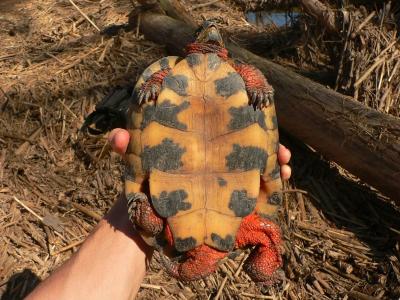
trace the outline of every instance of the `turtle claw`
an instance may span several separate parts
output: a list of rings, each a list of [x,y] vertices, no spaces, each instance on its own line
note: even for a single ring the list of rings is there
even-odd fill
[[[151,88],[151,97],[152,99],[156,99],[158,96],[159,91],[158,91],[157,87],[153,85]]]
[[[140,89],[140,90],[138,94],[138,99],[139,105],[145,102],[154,101],[157,99],[160,91],[160,87],[159,85],[154,83],[149,83],[151,84],[144,83]]]
[[[133,216],[135,215],[135,211],[137,207],[139,201],[148,201],[148,199],[146,195],[143,193],[139,192],[137,193],[133,193],[126,195],[127,200],[128,214],[129,218],[132,223],[135,223]]]
[[[275,271],[275,272],[270,278],[263,280],[265,281],[256,282],[256,284],[263,292],[267,292],[269,288],[274,287],[279,289],[283,289],[286,285],[287,283],[287,279],[285,274],[283,270],[279,269]]]
[[[168,275],[172,276],[176,278],[179,278],[179,265],[178,263],[171,260],[168,256],[164,254],[164,252],[162,248],[158,246],[159,247],[155,247],[158,252],[159,252],[160,261],[163,266],[165,269]]]
[[[146,92],[145,101],[147,102],[151,97],[151,90],[149,90]]]
[[[255,107],[256,107],[257,91],[253,91],[251,94],[249,91],[249,95],[252,95],[249,98],[249,100],[250,104],[254,106]]]
[[[265,88],[254,88],[248,92],[249,98],[249,104],[251,105],[256,109],[261,109],[270,105],[270,104],[274,102],[273,97],[274,92]]]
[[[138,101],[139,105],[143,103],[145,95],[141,90],[140,90],[138,94]]]
[[[146,233],[147,235],[156,236],[162,231],[164,226],[163,219],[156,215],[154,211],[149,202],[148,197],[144,193],[140,192],[130,193],[126,195],[127,200],[128,214],[129,220],[131,221],[135,228]]]
[[[258,97],[258,101],[260,106],[264,104],[264,101],[266,98],[268,96],[262,93],[259,93]]]
[[[267,106],[273,103],[274,103],[274,91],[269,91],[271,92],[266,93],[265,104]]]
[[[150,78],[145,81],[140,88],[138,95],[139,96],[138,100],[140,106],[143,102],[156,101],[160,93],[163,80],[168,74],[169,73],[171,69],[169,68],[165,68],[167,69],[162,69],[152,74]]]

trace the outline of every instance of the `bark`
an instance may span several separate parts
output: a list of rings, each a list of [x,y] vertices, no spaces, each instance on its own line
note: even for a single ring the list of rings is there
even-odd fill
[[[328,159],[333,160],[346,169],[383,193],[399,204],[400,184],[400,119],[375,111],[351,99],[269,61],[235,45],[228,44],[227,48],[233,56],[258,67],[264,74],[275,89],[275,96],[279,126],[318,151]],[[193,27],[164,15],[148,12],[141,15],[141,29],[146,38],[160,44],[166,45],[175,54],[182,54],[182,49],[192,39]]]
[[[299,0],[299,3],[307,13],[317,19],[320,23],[324,25],[326,29],[332,33],[338,32],[342,29],[336,26],[337,22],[337,18],[336,13],[324,4],[317,0]]]

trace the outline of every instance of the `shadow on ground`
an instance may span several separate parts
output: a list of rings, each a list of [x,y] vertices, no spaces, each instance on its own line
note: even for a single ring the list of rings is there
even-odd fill
[[[314,152],[304,144],[291,137],[287,133],[283,133],[282,141],[292,152],[293,179],[297,188],[308,191],[312,202],[324,215],[329,221],[336,225],[337,228],[348,230],[354,233],[373,250],[376,251],[376,255],[380,256],[393,247],[397,239],[398,233],[400,229],[400,211],[382,196],[378,193],[362,183],[356,178],[351,178],[351,174],[346,175],[345,171],[339,172],[338,167],[324,159],[321,154]]]
[[[6,284],[6,288],[4,292],[1,296],[0,300],[16,300],[23,299],[41,282],[40,278],[29,269],[24,269],[24,270],[11,276]]]

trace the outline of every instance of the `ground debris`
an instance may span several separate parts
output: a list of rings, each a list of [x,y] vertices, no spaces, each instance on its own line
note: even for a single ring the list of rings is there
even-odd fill
[[[134,32],[119,31],[115,37],[101,36],[87,18],[102,30],[112,25],[118,25],[127,23],[127,15],[133,8],[132,1],[75,1],[86,17],[67,1],[40,0],[35,2],[7,0],[7,12],[0,19],[0,25],[6,19],[12,23],[0,29],[0,36],[7,47],[0,48],[0,291],[1,299],[20,299],[74,252],[116,199],[121,188],[121,162],[119,157],[111,153],[105,137],[84,135],[78,131],[85,116],[92,112],[96,104],[115,87],[133,83],[144,68],[151,62],[166,54],[163,48],[147,41]],[[254,284],[243,270],[243,264],[250,251],[242,251],[235,256],[222,262],[217,272],[206,279],[188,283],[179,282],[167,276],[163,270],[156,253],[139,292],[138,299],[278,299],[394,299],[400,296],[400,276],[399,211],[387,204],[379,194],[360,184],[337,166],[325,161],[310,149],[290,138],[281,141],[293,152],[293,177],[285,187],[283,208],[280,212],[280,220],[285,241],[284,252],[286,283],[279,287],[261,287]],[[226,21],[220,24],[229,32],[255,29],[244,20],[244,14],[227,1],[218,2],[190,0],[185,3],[198,5],[191,10],[200,20],[202,15],[209,17],[226,16]],[[36,216],[21,207],[13,198],[14,196],[34,212]]]

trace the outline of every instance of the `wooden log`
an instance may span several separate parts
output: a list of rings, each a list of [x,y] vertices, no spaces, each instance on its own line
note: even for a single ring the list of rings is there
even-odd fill
[[[279,126],[297,138],[310,145],[328,159],[334,161],[393,200],[400,204],[400,119],[373,110],[348,97],[338,93],[269,61],[235,45],[228,44],[227,48],[233,56],[256,66],[263,72],[275,89],[275,96]],[[193,27],[164,15],[148,12],[141,15],[141,30],[146,38],[160,44],[164,44],[175,54],[182,54],[184,46],[192,39]]]
[[[339,11],[335,11],[331,9],[321,2],[317,0],[299,0],[300,6],[309,14],[318,20],[328,31],[332,33],[336,33],[341,31],[343,26],[343,20],[347,24],[348,13],[343,10],[341,16],[339,16],[340,12]]]

